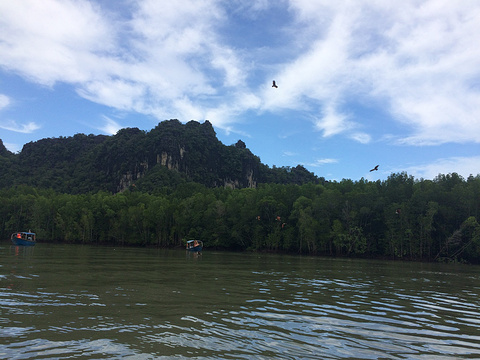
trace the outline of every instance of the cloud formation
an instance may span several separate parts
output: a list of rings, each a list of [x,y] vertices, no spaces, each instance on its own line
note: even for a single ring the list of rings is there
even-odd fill
[[[480,128],[480,58],[479,47],[475,45],[476,37],[480,30],[480,8],[474,0],[458,3],[439,1],[409,1],[398,4],[368,1],[342,2],[297,0],[291,2],[299,27],[310,28],[311,44],[295,61],[285,66],[284,72],[291,81],[287,86],[292,86],[299,105],[302,97],[317,101],[320,115],[315,125],[326,137],[341,133],[366,143],[369,136],[351,136],[355,123],[369,119],[347,120],[346,113],[353,113],[354,119],[358,114],[346,105],[353,100],[366,103],[383,103],[391,118],[407,127],[407,134],[401,137],[397,142],[418,145],[452,142],[480,142],[478,135]]]
[[[324,137],[342,136],[362,144],[369,143],[375,130],[381,127],[375,119],[365,118],[359,107],[376,107],[399,125],[403,132],[394,138],[398,144],[429,145],[451,142],[480,142],[480,48],[477,43],[480,30],[480,7],[475,0],[456,2],[432,0],[407,0],[400,4],[376,1],[291,0],[280,4],[261,0],[248,7],[240,2],[181,0],[160,6],[153,0],[128,1],[130,14],[120,13],[104,4],[84,0],[0,1],[0,67],[43,86],[52,87],[57,83],[71,84],[84,99],[124,111],[152,115],[161,120],[171,118],[209,120],[216,126],[229,131],[248,111],[281,113],[295,111],[300,119],[314,122],[314,128]],[[239,13],[253,25],[244,35],[251,37],[249,42],[229,43],[225,34]],[[256,20],[273,13],[284,19],[284,23],[262,23],[261,28]],[[270,84],[274,77],[280,85],[273,96]],[[35,123],[15,127],[32,131]]]
[[[8,120],[0,118],[0,128],[6,130],[22,133],[32,133],[41,127],[34,122],[30,122],[22,124],[18,124],[15,120]],[[7,108],[11,105],[11,100],[7,95],[0,94],[0,111],[1,111]]]
[[[117,134],[116,133],[123,127],[114,120],[106,116],[103,116],[104,120],[104,122],[103,126],[99,127],[99,131],[100,130],[106,134],[111,135]]]
[[[21,133],[31,133],[41,128],[39,125],[34,122],[31,122],[20,124],[13,120],[7,120],[3,121],[0,121],[0,128],[11,131]]]
[[[5,108],[10,104],[10,100],[8,96],[1,94],[0,95],[0,111]]]
[[[416,178],[433,179],[440,174],[445,174],[444,168],[451,169],[450,173],[454,172],[466,178],[470,175],[476,176],[480,167],[480,156],[474,156],[472,157],[452,157],[439,159],[432,163],[428,164],[423,164],[420,166],[413,166],[402,170],[415,177]]]
[[[310,164],[307,165],[311,166],[316,167],[328,164],[331,164],[338,163],[338,159],[328,158],[325,158],[321,159],[317,159],[314,163]]]

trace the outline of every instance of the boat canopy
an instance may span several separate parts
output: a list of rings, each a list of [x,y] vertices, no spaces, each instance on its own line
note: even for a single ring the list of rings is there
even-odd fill
[[[23,238],[35,238],[36,234],[32,232],[16,232],[12,234],[12,237]]]
[[[186,248],[189,249],[196,249],[201,250],[202,246],[203,248],[203,242],[200,240],[194,239],[192,240],[188,240],[186,243]]]

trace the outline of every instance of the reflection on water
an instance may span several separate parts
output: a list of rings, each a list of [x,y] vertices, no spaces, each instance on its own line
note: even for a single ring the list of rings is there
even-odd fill
[[[206,252],[201,255],[169,250],[39,244],[33,248],[22,248],[0,243],[0,358],[17,359],[59,358],[104,359],[201,358],[234,359],[427,359],[480,358],[479,267],[286,256]]]

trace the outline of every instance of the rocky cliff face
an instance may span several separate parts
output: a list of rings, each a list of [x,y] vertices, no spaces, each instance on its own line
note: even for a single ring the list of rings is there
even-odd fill
[[[111,141],[121,145],[123,149],[128,148],[138,156],[131,156],[123,152],[121,156],[123,160],[122,165],[111,169],[109,173],[117,174],[116,191],[122,191],[141,181],[155,165],[166,167],[169,171],[175,171],[182,174],[188,179],[212,187],[218,186],[234,188],[256,187],[259,163],[259,159],[252,154],[241,141],[235,146],[225,146],[217,138],[211,122],[206,121],[202,124],[194,121],[182,125],[177,119],[159,123],[157,127],[148,133],[144,133],[137,129],[124,129],[116,135],[112,137]],[[145,150],[141,153],[132,149],[132,141]],[[105,154],[109,152],[104,150],[99,153]],[[113,163],[119,163],[120,159],[116,159]],[[137,158],[143,154],[144,158]],[[103,161],[100,156],[99,162]]]

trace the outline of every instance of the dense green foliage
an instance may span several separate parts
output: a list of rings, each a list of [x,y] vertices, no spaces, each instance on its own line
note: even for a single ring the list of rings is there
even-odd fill
[[[11,232],[23,229],[31,229],[37,232],[39,241],[53,241],[154,246],[182,246],[186,239],[198,238],[203,240],[207,248],[238,250],[278,251],[306,254],[381,257],[424,260],[480,262],[480,226],[477,221],[480,209],[480,176],[465,179],[456,174],[440,175],[433,180],[416,180],[404,173],[392,174],[386,181],[346,180],[321,184],[263,184],[254,189],[209,188],[200,184],[183,180],[174,187],[165,184],[154,192],[141,191],[135,188],[116,194],[102,191],[84,194],[68,194],[26,186],[15,186],[0,190],[0,233],[5,240]],[[152,181],[167,176],[160,168]]]

